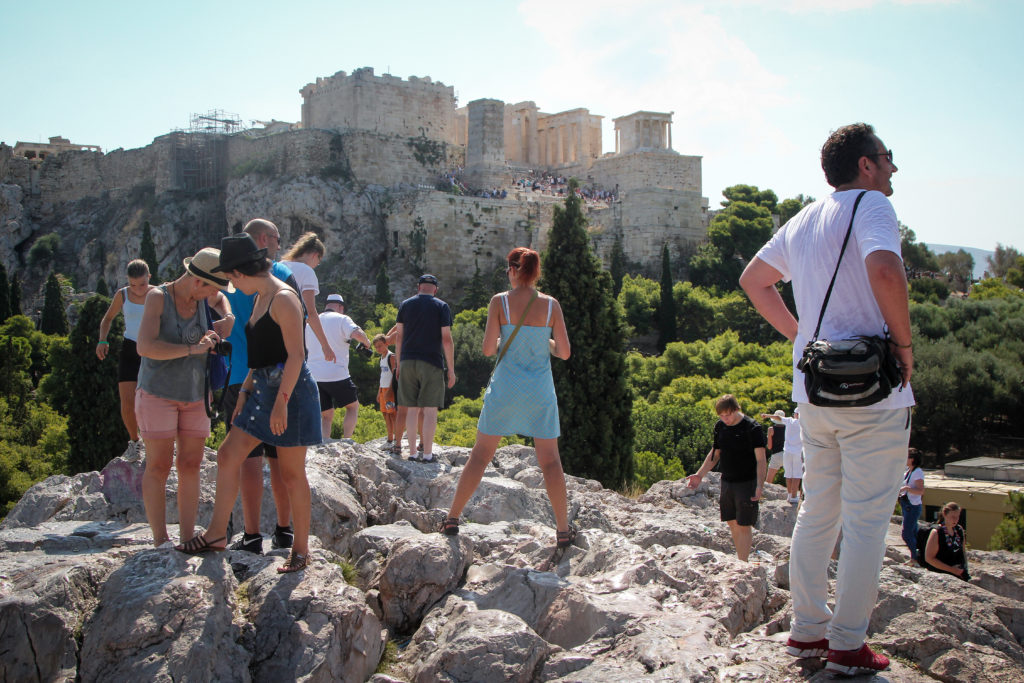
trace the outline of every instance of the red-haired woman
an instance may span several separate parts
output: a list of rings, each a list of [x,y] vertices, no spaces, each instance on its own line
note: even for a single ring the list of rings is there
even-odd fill
[[[503,436],[517,434],[533,437],[538,461],[553,508],[557,530],[557,546],[561,549],[572,544],[577,531],[568,522],[566,485],[558,451],[557,440],[560,434],[557,402],[550,364],[550,355],[567,360],[570,354],[570,346],[561,308],[555,299],[536,290],[535,285],[540,276],[540,259],[537,251],[519,246],[508,253],[507,271],[511,289],[491,298],[483,342],[483,353],[488,356],[503,351],[486,391],[475,444],[460,477],[448,517],[442,527],[443,534],[456,535],[459,529],[459,515],[477,487]],[[523,324],[514,337],[510,339],[520,319]]]

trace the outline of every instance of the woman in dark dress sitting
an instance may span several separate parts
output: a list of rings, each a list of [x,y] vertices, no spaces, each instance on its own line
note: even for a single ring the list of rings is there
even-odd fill
[[[925,567],[933,571],[950,573],[966,581],[970,580],[967,570],[967,565],[965,553],[965,530],[958,524],[961,510],[960,506],[954,502],[948,502],[942,509],[940,515],[941,527],[930,532],[925,551]]]

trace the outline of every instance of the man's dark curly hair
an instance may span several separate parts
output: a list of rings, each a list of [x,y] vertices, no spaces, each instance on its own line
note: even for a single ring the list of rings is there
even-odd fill
[[[834,188],[854,180],[858,174],[858,162],[861,157],[873,154],[877,151],[873,126],[863,123],[855,123],[840,128],[832,132],[821,149],[821,162],[828,184]]]

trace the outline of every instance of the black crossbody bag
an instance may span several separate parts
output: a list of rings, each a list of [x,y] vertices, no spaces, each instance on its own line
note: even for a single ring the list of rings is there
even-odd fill
[[[818,338],[825,311],[836,280],[841,262],[851,236],[854,218],[858,205],[866,192],[861,192],[857,197],[832,279],[826,293],[812,339],[807,343],[796,367],[804,373],[804,382],[809,402],[814,405],[826,407],[858,407],[872,405],[886,398],[902,381],[902,372],[890,348],[887,326],[883,337],[862,335],[846,339],[831,341]]]

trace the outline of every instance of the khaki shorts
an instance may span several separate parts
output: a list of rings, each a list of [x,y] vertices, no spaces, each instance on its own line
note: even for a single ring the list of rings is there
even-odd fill
[[[399,406],[414,407],[443,408],[444,404],[445,383],[444,370],[426,361],[418,360],[404,360],[399,363],[399,377],[397,397]]]
[[[782,451],[778,452],[770,455],[770,458],[768,464],[768,469],[780,469],[783,465],[784,460]]]

